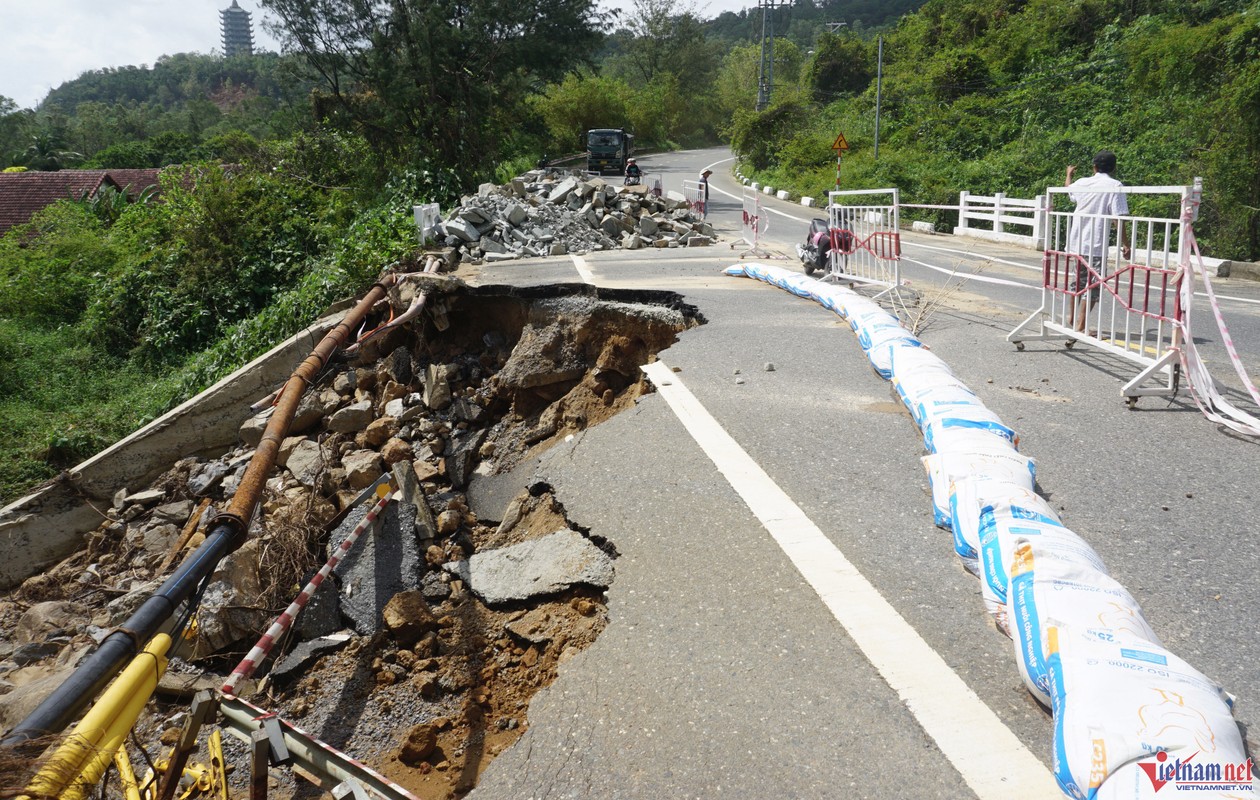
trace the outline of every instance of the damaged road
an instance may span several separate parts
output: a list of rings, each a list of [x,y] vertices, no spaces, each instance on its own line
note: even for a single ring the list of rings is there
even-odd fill
[[[520,319],[518,339],[544,358],[514,359],[481,324],[459,332],[461,314],[451,311],[451,350],[411,351],[413,377],[404,388],[389,366],[400,342],[383,340],[364,356],[373,377],[341,365],[335,410],[325,408],[294,446],[277,489],[326,501],[334,519],[358,493],[292,461],[319,452],[326,474],[377,457],[383,477],[409,460],[435,528],[456,525],[422,550],[421,584],[387,597],[378,632],[360,633],[349,612],[338,611],[339,627],[285,651],[299,660],[250,691],[426,796],[518,797],[975,797],[963,770],[1001,773],[1003,760],[957,765],[936,742],[833,615],[672,408],[631,370],[601,372],[601,355],[549,330],[566,312],[558,297],[639,306],[706,324],[670,331],[639,352],[658,359],[965,684],[1043,765],[1049,765],[1050,715],[1022,687],[1009,641],[988,624],[974,578],[960,569],[947,534],[933,525],[920,434],[884,381],[873,373],[847,325],[817,306],[769,287],[719,275],[737,254],[719,247],[590,250],[583,259],[593,288],[579,288],[567,257],[491,260],[459,273],[501,318]],[[1000,417],[1018,427],[1045,494],[1134,594],[1164,640],[1239,697],[1236,718],[1254,732],[1260,683],[1249,658],[1260,554],[1250,533],[1251,444],[1217,434],[1188,403],[1132,413],[1114,400],[1116,362],[1083,352],[1015,352],[1002,337],[1026,312],[956,292],[924,321],[921,335]],[[473,559],[561,533],[582,546],[577,561],[598,551],[612,561],[609,587],[581,582],[543,597],[499,602],[504,586],[478,594]],[[111,575],[89,603],[39,623],[48,642],[24,641],[26,665],[63,667],[89,644],[73,622],[132,584]],[[157,509],[180,498],[143,495],[116,509],[136,531],[111,545],[135,553],[114,569],[129,580]],[[738,191],[719,173],[708,218],[722,237],[738,238]],[[92,591],[103,553],[49,572],[60,580],[28,588]],[[146,559],[160,561],[186,529],[182,507],[163,512]],[[457,417],[456,403],[490,397],[498,409],[481,424]],[[187,701],[166,701],[147,742],[171,730]],[[181,672],[229,669],[246,644]],[[675,163],[688,176],[727,155],[709,151]],[[368,398],[372,417],[336,422],[331,418]],[[609,315],[596,338],[624,334],[625,316]],[[385,447],[395,438],[411,448],[408,456],[386,464]],[[455,454],[486,430],[469,465]],[[519,417],[519,424],[496,432],[495,412]],[[215,471],[228,483],[236,466],[230,453]],[[15,612],[37,606],[34,596],[9,598]],[[312,795],[308,786],[284,783],[275,792]],[[1029,385],[1057,398],[1053,405],[1017,388]],[[533,301],[553,302],[534,318]],[[583,351],[582,374],[569,356]]]

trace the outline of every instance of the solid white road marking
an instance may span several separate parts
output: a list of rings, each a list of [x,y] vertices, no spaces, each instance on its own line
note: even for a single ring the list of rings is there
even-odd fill
[[[825,535],[719,424],[663,361],[641,367],[682,423],[772,536],[820,598],[978,797],[987,800],[1064,797],[1047,769],[898,613]]]
[[[593,275],[590,271],[586,261],[580,256],[571,254],[571,258],[577,271],[584,282],[588,284],[594,285],[595,281]]]
[[[974,273],[963,272],[939,267],[917,260],[907,258],[903,256],[902,260],[911,263],[954,277],[961,278],[964,282],[970,280],[999,285],[1003,285],[1031,289],[1038,291],[1042,290],[1041,285],[1032,285],[1015,281],[979,275]]]

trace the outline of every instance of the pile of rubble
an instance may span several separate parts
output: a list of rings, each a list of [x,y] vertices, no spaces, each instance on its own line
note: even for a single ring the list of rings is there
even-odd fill
[[[269,702],[282,715],[429,798],[466,791],[490,759],[524,732],[529,697],[552,680],[559,663],[590,644],[606,624],[603,592],[613,579],[615,548],[570,521],[548,485],[531,483],[502,509],[467,494],[474,477],[507,471],[529,453],[631,407],[645,387],[637,368],[698,320],[672,296],[673,308],[574,295],[526,299],[462,289],[446,297],[446,329],[440,334],[425,320],[393,330],[365,348],[354,362],[335,365],[303,396],[246,544],[222,561],[205,589],[187,647],[158,690],[168,698],[219,686],[242,654],[367,512],[373,487],[391,478],[400,491],[373,532],[359,541],[311,600],[275,660],[262,670]],[[203,541],[209,519],[230,504],[271,410],[244,422],[240,446],[216,459],[185,458],[144,491],[120,491],[84,549],[0,599],[0,728],[7,730],[22,719],[100,640],[138,608],[175,564]],[[140,731],[154,753],[175,734],[183,713],[177,704],[158,708]],[[262,690],[252,683],[237,686],[243,698]]]
[[[646,186],[616,186],[596,177],[588,180],[535,171],[503,185],[482,184],[477,195],[466,197],[435,229],[440,242],[461,251],[463,259],[475,263],[623,248],[701,246],[713,243],[717,237],[712,227],[693,213],[684,195],[669,190],[659,196]]]

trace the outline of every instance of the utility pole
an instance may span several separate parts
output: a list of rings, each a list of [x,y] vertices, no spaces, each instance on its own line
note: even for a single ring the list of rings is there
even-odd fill
[[[774,36],[773,25],[773,12],[776,6],[776,0],[759,0],[759,7],[762,12],[762,32],[761,55],[756,106],[756,111],[764,111],[770,104],[773,81],[773,40]],[[787,0],[780,0],[780,5]]]
[[[873,159],[877,161],[879,153],[879,139],[880,115],[882,96],[882,64],[883,42],[881,33],[878,38],[877,75],[877,91],[874,132],[874,146]]]

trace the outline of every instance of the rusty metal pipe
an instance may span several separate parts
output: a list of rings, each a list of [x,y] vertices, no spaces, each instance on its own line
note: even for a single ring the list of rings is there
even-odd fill
[[[260,501],[268,475],[274,467],[280,444],[287,434],[303,392],[336,351],[350,340],[351,333],[396,282],[393,273],[384,275],[352,310],[326,335],[286,382],[278,403],[228,509],[212,521],[206,539],[127,621],[103,640],[98,648],[44,701],[0,741],[0,746],[16,746],[44,735],[60,733],[167,622],[182,603],[188,600],[202,581],[213,573],[221,559],[243,545],[253,514]]]

